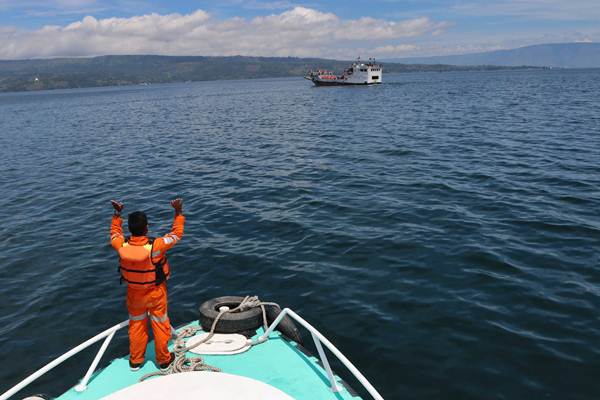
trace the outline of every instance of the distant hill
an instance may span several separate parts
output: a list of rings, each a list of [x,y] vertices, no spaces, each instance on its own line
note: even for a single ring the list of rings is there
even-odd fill
[[[263,78],[302,76],[310,69],[321,68],[340,72],[349,65],[350,61],[345,61],[311,58],[294,58],[244,57],[240,56],[226,57],[132,55],[131,55],[126,56],[104,56],[88,58],[66,58],[0,61],[0,92],[102,86],[211,80]],[[500,67],[467,67],[444,65],[409,65],[389,63],[384,65],[384,72],[448,71],[480,69],[496,69]]]
[[[513,66],[525,65],[543,67],[582,68],[600,68],[600,43],[566,43],[562,44],[546,44],[523,47],[515,49],[460,55],[406,58],[389,60],[395,62],[422,64],[482,65]]]

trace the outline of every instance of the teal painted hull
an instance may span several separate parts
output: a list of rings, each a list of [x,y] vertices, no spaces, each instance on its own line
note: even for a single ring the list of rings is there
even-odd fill
[[[208,355],[202,356],[207,363],[220,369],[224,372],[254,379],[268,384],[277,388],[292,397],[299,400],[360,400],[360,397],[353,395],[339,377],[336,377],[342,391],[337,393],[331,391],[327,375],[315,357],[308,355],[294,343],[283,339],[278,332],[273,332],[265,343],[254,346],[247,351],[236,355]],[[105,368],[95,373],[84,392],[79,393],[72,388],[56,399],[63,400],[79,400],[98,399],[135,384],[144,375],[158,370],[154,360],[153,342],[149,342],[146,354],[147,360],[140,370],[135,372],[130,371],[127,357],[115,359]],[[265,331],[259,329],[254,340]],[[198,326],[197,321],[189,325]],[[190,357],[198,356],[188,352]]]

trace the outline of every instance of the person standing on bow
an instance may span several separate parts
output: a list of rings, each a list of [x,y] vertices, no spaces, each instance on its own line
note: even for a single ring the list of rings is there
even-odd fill
[[[167,311],[167,288],[166,281],[169,277],[170,267],[165,254],[183,237],[185,218],[182,211],[182,199],[178,198],[170,202],[175,211],[171,232],[164,236],[155,239],[148,236],[148,222],[145,212],[136,211],[128,215],[128,229],[132,236],[126,238],[123,234],[121,213],[124,207],[123,203],[111,199],[114,210],[110,231],[111,246],[119,253],[121,281],[127,283],[127,295],[126,302],[129,315],[130,368],[133,372],[139,370],[144,361],[148,338],[148,318],[149,316],[155,343],[156,360],[162,370],[167,369],[174,360],[174,354],[168,351],[168,342],[171,336],[171,327]]]

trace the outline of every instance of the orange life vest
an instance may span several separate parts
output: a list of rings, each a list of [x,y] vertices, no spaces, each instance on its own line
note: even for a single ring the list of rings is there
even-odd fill
[[[152,285],[158,286],[169,277],[169,265],[165,255],[156,263],[152,263],[153,238],[148,238],[148,242],[144,245],[132,245],[126,240],[118,251],[120,258],[119,270],[121,275],[121,282],[124,281],[130,286],[138,288],[146,288]]]

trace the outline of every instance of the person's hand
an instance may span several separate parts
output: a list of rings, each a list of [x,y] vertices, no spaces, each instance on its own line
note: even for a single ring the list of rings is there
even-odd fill
[[[175,209],[176,214],[178,215],[182,214],[182,212],[183,200],[180,198],[176,198],[170,202],[171,206]]]
[[[124,204],[115,200],[111,200],[111,203],[115,211],[115,215],[120,215],[120,214],[124,207]]]

